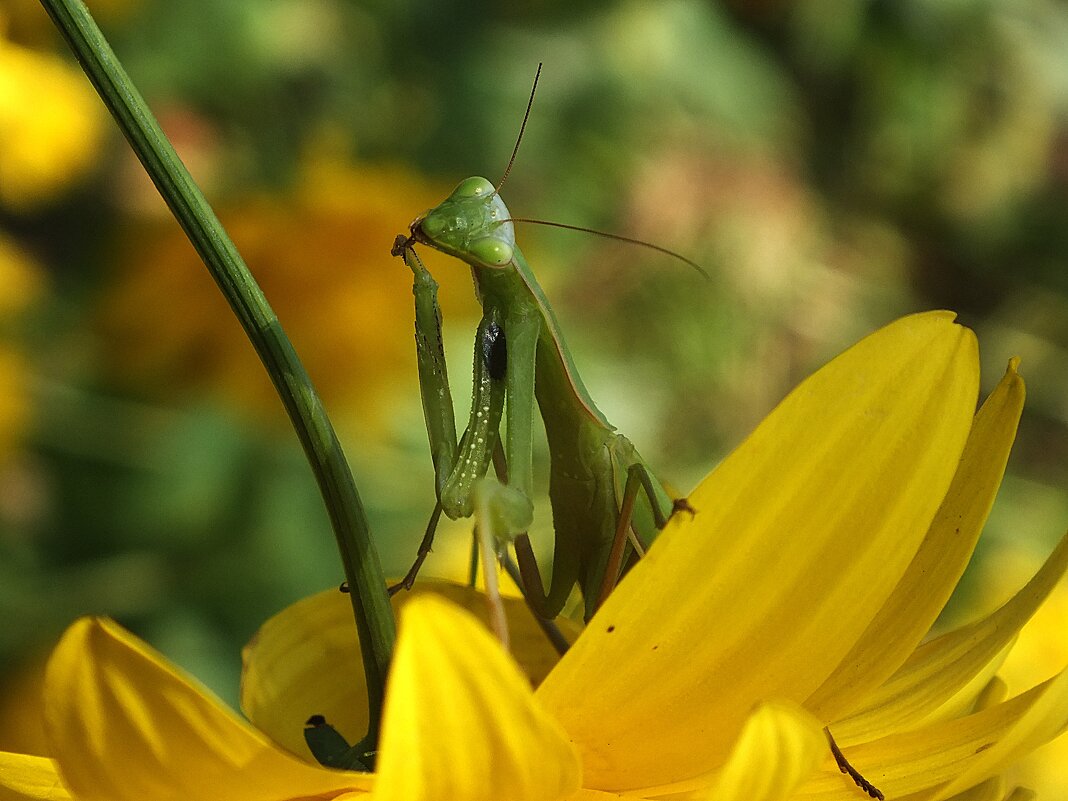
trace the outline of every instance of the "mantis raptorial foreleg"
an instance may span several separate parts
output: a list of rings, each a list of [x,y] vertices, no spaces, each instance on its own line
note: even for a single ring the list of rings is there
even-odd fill
[[[435,470],[438,495],[445,514],[454,519],[473,514],[475,487],[486,473],[496,446],[506,393],[509,399],[504,450],[510,468],[508,485],[487,486],[486,492],[493,496],[487,508],[497,526],[515,532],[526,529],[532,517],[532,459],[534,365],[539,329],[538,317],[501,307],[486,308],[476,334],[472,404],[466,433],[457,446],[455,422],[441,335],[441,322],[436,282],[401,236],[393,249],[413,271],[416,314],[417,359],[423,407]]]
[[[422,401],[435,475],[435,490],[439,493],[455,461],[457,448],[456,427],[441,330],[441,316],[437,296],[438,284],[413,252],[409,255],[405,251],[404,260],[413,273],[413,292],[415,303],[415,329],[417,364],[420,387],[431,390],[422,392]],[[393,256],[402,254],[400,237],[393,250]]]
[[[412,270],[416,312],[417,359],[424,412],[436,474],[437,504],[426,531],[415,563],[399,586],[409,587],[430,548],[441,511],[452,519],[474,515],[495,629],[504,640],[507,636],[496,578],[496,555],[509,536],[526,528],[532,519],[531,484],[532,402],[508,402],[506,452],[514,453],[510,482],[505,485],[485,476],[498,443],[505,396],[532,398],[537,337],[537,319],[494,308],[486,311],[476,333],[472,403],[467,429],[458,444],[442,341],[440,312],[437,301],[437,283],[401,237],[394,249]]]

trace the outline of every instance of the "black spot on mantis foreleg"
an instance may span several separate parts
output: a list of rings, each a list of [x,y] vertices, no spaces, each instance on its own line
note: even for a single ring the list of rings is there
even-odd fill
[[[493,380],[500,381],[505,379],[507,372],[507,353],[505,331],[495,322],[490,322],[485,331],[481,344],[483,362],[489,375]]]

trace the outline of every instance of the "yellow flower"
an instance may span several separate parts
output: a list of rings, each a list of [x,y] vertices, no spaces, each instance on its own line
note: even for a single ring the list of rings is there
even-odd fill
[[[13,320],[42,294],[44,281],[39,268],[14,242],[0,232],[0,465],[4,462],[16,448],[32,416],[28,385],[29,366],[15,344],[8,339]]]
[[[50,55],[16,45],[4,37],[4,19],[0,16],[0,204],[16,210],[30,209],[48,200],[91,167],[103,138],[105,113],[92,88],[77,69]]]
[[[678,514],[543,681],[530,669],[527,678],[472,616],[431,595],[414,599],[405,609],[387,696],[375,775],[315,768],[298,738],[305,718],[321,713],[352,740],[360,734],[358,666],[344,605],[334,592],[308,598],[270,621],[247,650],[242,701],[251,720],[280,746],[206,699],[114,624],[86,619],[73,625],[52,658],[46,685],[46,723],[55,762],[8,754],[0,759],[0,785],[11,788],[10,798],[145,799],[250,799],[353,798],[480,801],[667,797],[754,801],[864,798],[827,752],[820,728],[828,724],[851,761],[891,799],[1004,798],[1001,771],[1064,729],[1068,719],[1068,672],[1007,700],[996,672],[1016,634],[1060,578],[1068,562],[1068,539],[1010,601],[987,617],[920,645],[964,569],[1001,479],[1025,393],[1014,364],[976,415],[978,372],[975,338],[946,312],[904,318],[864,340],[801,384],[688,498],[696,515]]]
[[[44,282],[40,267],[10,238],[0,232],[0,326],[6,326],[10,320],[39,298],[42,293]]]

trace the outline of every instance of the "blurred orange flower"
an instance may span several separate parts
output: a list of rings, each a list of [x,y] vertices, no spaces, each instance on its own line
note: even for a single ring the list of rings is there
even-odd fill
[[[286,196],[257,195],[224,207],[219,215],[275,310],[331,412],[342,419],[354,413],[365,423],[390,409],[394,384],[414,393],[413,319],[410,272],[388,254],[394,236],[446,192],[401,168],[360,165],[319,157],[306,163],[296,185]],[[280,420],[280,407],[261,365],[195,252],[173,221],[148,223],[127,238],[130,243],[99,315],[111,366],[119,380],[155,394],[183,394],[203,390],[216,391],[246,411]],[[473,314],[476,303],[461,281],[443,280],[442,303],[447,317],[463,297]]]

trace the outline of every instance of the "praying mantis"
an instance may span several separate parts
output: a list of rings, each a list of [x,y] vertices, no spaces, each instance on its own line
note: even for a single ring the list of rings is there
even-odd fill
[[[641,555],[674,510],[689,509],[684,500],[673,501],[631,442],[611,425],[588,394],[566,344],[553,311],[515,239],[514,221],[494,185],[481,176],[464,179],[444,201],[412,221],[408,236],[398,235],[391,253],[402,258],[414,275],[417,353],[421,395],[435,471],[438,502],[419,557],[403,583],[409,587],[429,545],[440,511],[452,519],[475,516],[489,595],[496,596],[495,575],[489,568],[503,544],[514,543],[524,596],[540,618],[551,619],[560,613],[576,583],[581,589],[587,621],[617,582],[630,554]],[[436,284],[414,250],[416,243],[433,248],[470,264],[483,311],[475,342],[474,378],[470,418],[464,435],[458,440],[443,352]],[[542,416],[550,453],[550,499],[556,535],[550,586],[546,592],[526,532],[533,519],[532,439],[535,400]],[[485,475],[494,462],[500,481]],[[503,438],[498,435],[502,417],[505,425]],[[502,620],[493,626],[502,634]]]

